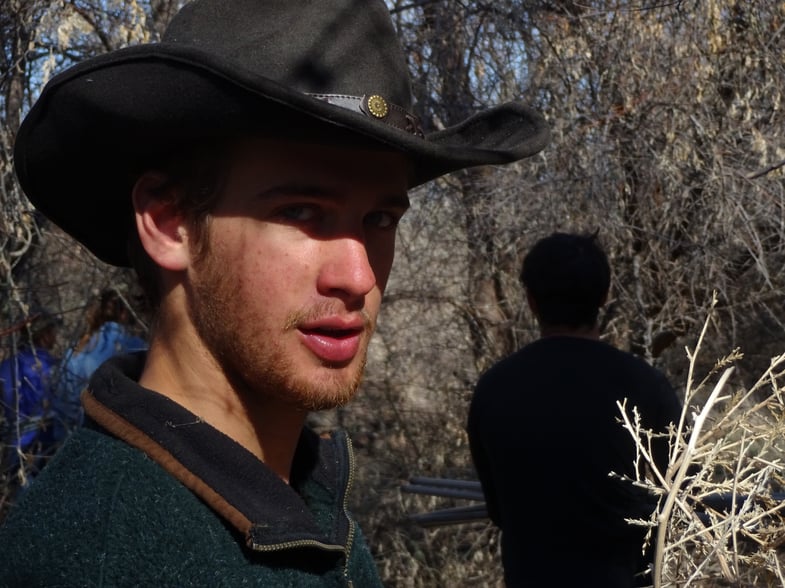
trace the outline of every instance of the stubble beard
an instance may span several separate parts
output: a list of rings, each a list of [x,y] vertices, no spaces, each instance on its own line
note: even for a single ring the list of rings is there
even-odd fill
[[[340,368],[324,365],[315,377],[304,374],[281,346],[280,338],[295,327],[307,312],[293,312],[278,331],[266,335],[258,329],[263,322],[255,319],[237,295],[236,282],[230,280],[208,253],[199,264],[199,279],[194,281],[192,290],[188,292],[188,312],[200,338],[241,399],[252,404],[273,399],[304,411],[326,410],[345,405],[354,397],[359,387],[367,360],[367,348],[373,328],[372,320],[367,321],[366,334],[358,354],[359,364],[348,377]]]

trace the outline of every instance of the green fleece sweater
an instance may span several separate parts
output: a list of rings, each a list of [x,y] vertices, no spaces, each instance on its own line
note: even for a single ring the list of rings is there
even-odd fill
[[[193,420],[179,408],[132,385],[130,394],[117,389],[117,369],[97,379],[88,413],[102,422],[77,431],[35,480],[0,529],[0,587],[69,586],[234,587],[245,586],[353,586],[357,588],[381,586],[371,554],[357,526],[348,514],[344,492],[351,486],[351,449],[342,433],[327,441],[305,432],[296,460],[300,462],[291,487],[281,482],[263,465],[208,425]],[[148,453],[117,437],[135,440],[141,435],[151,449]],[[176,422],[198,425],[184,436]],[[113,423],[106,415],[126,417]],[[103,393],[119,392],[116,400]],[[205,456],[208,445],[215,453]],[[131,386],[126,380],[119,388]],[[193,442],[203,451],[194,451]]]

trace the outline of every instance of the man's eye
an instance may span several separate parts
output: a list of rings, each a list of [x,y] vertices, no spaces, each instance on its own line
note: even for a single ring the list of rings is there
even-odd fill
[[[367,223],[381,229],[395,228],[399,221],[399,216],[385,211],[378,211],[369,214],[366,218]]]
[[[284,209],[280,212],[281,216],[292,221],[305,222],[313,219],[316,213],[314,208],[310,206],[302,205],[300,206],[291,206]]]

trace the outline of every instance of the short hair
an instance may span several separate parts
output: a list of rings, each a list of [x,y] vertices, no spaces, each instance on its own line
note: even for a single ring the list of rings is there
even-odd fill
[[[587,235],[557,232],[538,241],[524,258],[520,279],[528,294],[535,302],[539,323],[554,326],[566,326],[574,328],[596,325],[600,308],[605,302],[610,286],[610,267],[606,254],[598,242],[597,234]]]
[[[196,248],[196,256],[203,256],[209,244],[207,237],[210,215],[220,198],[229,170],[233,147],[230,140],[217,140],[200,142],[177,153],[163,164],[149,165],[147,169],[163,172],[165,183],[158,189],[161,199],[169,201],[191,223],[193,244]],[[128,254],[140,285],[150,307],[154,312],[158,309],[163,295],[160,268],[147,254],[142,245],[136,228],[133,215],[130,215]]]

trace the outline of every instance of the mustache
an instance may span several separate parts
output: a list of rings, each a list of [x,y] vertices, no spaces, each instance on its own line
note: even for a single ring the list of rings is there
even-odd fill
[[[288,315],[284,324],[284,332],[296,329],[299,324],[314,322],[324,317],[331,317],[345,315],[347,310],[337,302],[329,301],[324,301],[314,306],[294,311]],[[375,330],[375,320],[365,308],[351,313],[354,314],[359,314],[362,319],[363,325],[363,329],[371,331]]]

